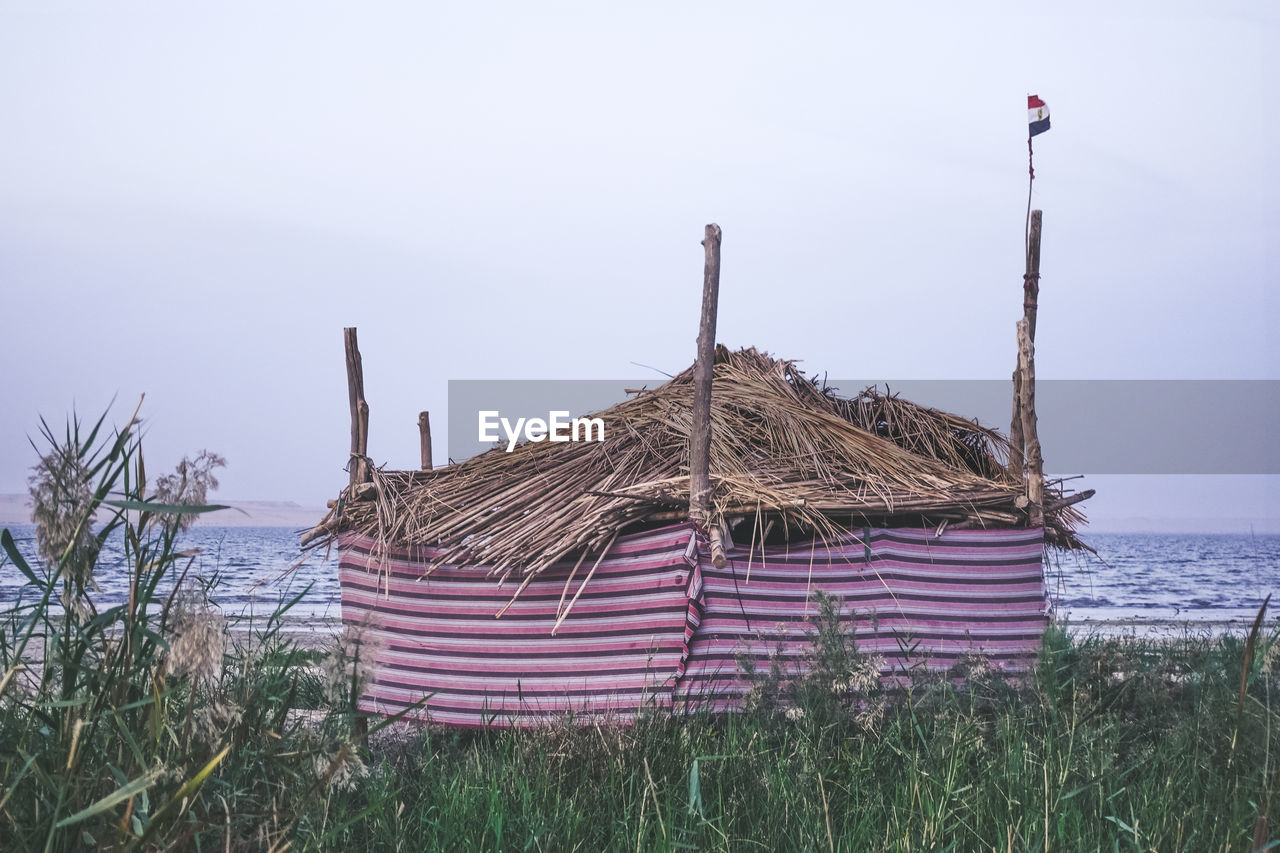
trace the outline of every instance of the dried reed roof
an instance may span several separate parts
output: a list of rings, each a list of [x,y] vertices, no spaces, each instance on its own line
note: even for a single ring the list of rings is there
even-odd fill
[[[828,537],[858,525],[1018,526],[1027,524],[1025,488],[1007,472],[1009,445],[998,433],[965,419],[870,390],[846,399],[799,371],[792,361],[777,360],[752,348],[735,351],[716,348],[711,415],[712,523],[736,531],[738,541],[761,541],[776,521],[788,535]],[[373,472],[373,485],[348,491],[310,538],[315,545],[345,529],[366,533],[385,543],[432,545],[439,549],[439,563],[485,565],[502,576],[532,576],[560,559],[601,555],[620,530],[687,518],[693,386],[692,369],[592,416],[605,420],[605,442],[524,443],[510,452],[498,447],[463,462],[431,471]],[[1046,490],[1046,540],[1061,547],[1081,547],[1072,530],[1083,517],[1063,500],[1060,486]]]

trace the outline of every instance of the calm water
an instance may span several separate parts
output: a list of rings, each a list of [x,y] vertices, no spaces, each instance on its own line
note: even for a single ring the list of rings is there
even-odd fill
[[[1074,622],[1104,620],[1193,620],[1199,622],[1253,620],[1263,599],[1272,592],[1280,593],[1280,536],[1239,534],[1086,534],[1085,540],[1098,551],[1098,555],[1055,554],[1049,563],[1046,580],[1059,614]]]
[[[1085,537],[1100,555],[1054,554],[1048,567],[1047,581],[1059,615],[1076,624],[1107,620],[1147,621],[1188,620],[1209,624],[1252,619],[1264,596],[1280,589],[1280,535],[1094,534]],[[283,597],[293,597],[311,583],[311,588],[291,612],[297,615],[335,618],[339,615],[336,561],[314,551],[303,560],[296,532],[290,528],[234,528],[200,527],[188,532],[182,546],[202,549],[190,570],[198,576],[220,578],[214,597],[226,614],[267,615]],[[126,591],[123,571],[101,571],[97,578],[103,590],[95,597],[100,604],[120,601]],[[0,571],[0,600],[12,600],[23,580],[15,568],[6,564]],[[10,527],[25,555],[34,554],[33,529],[27,524]],[[105,565],[120,565],[119,552],[105,555]]]
[[[290,528],[222,527],[199,526],[183,534],[178,546],[183,549],[199,549],[188,574],[218,581],[212,596],[224,613],[256,617],[270,615],[282,600],[288,600],[312,586],[288,613],[299,616],[339,618],[339,596],[336,555],[327,561],[323,550],[302,554],[297,531]],[[101,563],[107,569],[94,575],[102,590],[92,596],[98,607],[123,601],[127,595],[127,575],[118,546],[102,556]],[[6,564],[0,572],[0,600],[11,601],[24,580],[15,567]],[[24,556],[35,564],[34,526],[11,525],[10,530]]]

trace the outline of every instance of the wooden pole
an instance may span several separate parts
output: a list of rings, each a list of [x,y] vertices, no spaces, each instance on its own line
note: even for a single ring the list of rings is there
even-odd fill
[[[358,452],[360,456],[360,483],[366,483],[371,480],[368,459],[369,407],[362,395],[358,405],[359,423],[359,448]]]
[[[418,421],[420,436],[421,470],[425,471],[432,470],[432,458],[431,435],[429,412],[423,410],[418,417]]]
[[[1038,303],[1040,254],[1042,224],[1042,210],[1030,211],[1029,222],[1029,232],[1025,258],[1023,320],[1027,322],[1030,341],[1034,347]],[[1010,432],[1010,471],[1016,480],[1023,480],[1027,464],[1026,447],[1028,438],[1024,433],[1023,399],[1023,372],[1020,362],[1013,372],[1013,408]]]
[[[1027,495],[1029,502],[1030,524],[1039,527],[1043,522],[1044,486],[1042,454],[1037,432],[1037,418],[1035,408],[1035,386],[1034,345],[1031,339],[1029,322],[1024,318],[1017,324],[1019,345],[1019,364],[1022,374],[1022,421],[1026,444]]]
[[[364,396],[362,361],[358,347],[357,330],[353,327],[346,327],[344,331],[344,339],[351,420],[351,436],[350,485],[353,486],[371,479],[365,459],[367,454],[369,408]]]
[[[1011,425],[1009,435],[1009,471],[1014,480],[1020,482],[1024,481],[1025,461],[1025,440],[1023,431],[1022,412],[1022,380],[1021,361],[1019,357],[1012,374],[1013,393]]]
[[[705,252],[703,294],[694,375],[692,423],[689,441],[690,469],[689,518],[705,528],[709,527],[711,490],[709,475],[711,431],[710,426],[710,413],[718,299],[720,256],[722,233],[720,227],[714,223],[706,225],[703,245]]]
[[[1028,322],[1028,332],[1031,341],[1034,345],[1036,330],[1036,322],[1038,302],[1042,223],[1042,210],[1034,210],[1031,215],[1029,243],[1026,270],[1024,277],[1024,317]]]

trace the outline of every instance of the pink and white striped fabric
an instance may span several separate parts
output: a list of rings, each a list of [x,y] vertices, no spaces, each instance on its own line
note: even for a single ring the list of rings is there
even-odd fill
[[[343,622],[361,628],[374,657],[361,709],[393,714],[427,695],[423,719],[462,725],[539,724],[571,713],[588,718],[630,719],[644,706],[671,707],[674,685],[683,672],[697,618],[691,603],[701,596],[693,529],[684,525],[618,538],[558,630],[551,634],[572,564],[553,566],[530,583],[501,618],[494,618],[517,590],[513,582],[501,587],[482,567],[442,566],[423,577],[432,555],[429,548],[394,548],[384,557],[368,538],[344,534],[339,543]],[[565,603],[575,595],[595,560],[594,555],[577,572]]]
[[[512,599],[515,583],[500,588],[482,567],[443,566],[423,577],[433,553],[425,547],[393,548],[382,554],[368,538],[347,534],[339,542],[343,621],[363,629],[372,658],[361,709],[391,714],[426,696],[419,718],[464,726],[541,724],[571,714],[580,719],[630,720],[643,708],[736,708],[751,685],[738,669],[744,655],[765,671],[776,651],[797,668],[815,629],[813,594],[819,590],[840,598],[861,652],[884,655],[886,677],[918,664],[946,670],[964,653],[979,653],[1004,669],[1021,670],[1034,660],[1046,622],[1040,529],[945,532],[908,529],[862,529],[835,543],[758,549],[730,548],[725,568],[717,570],[689,524],[619,537],[557,632],[551,634],[572,564],[557,565],[532,581],[500,619],[494,615]],[[585,561],[568,590],[572,599],[595,557]]]
[[[963,655],[977,654],[1004,671],[1022,671],[1035,661],[1046,624],[1042,529],[966,530],[945,532],[940,538],[931,529],[864,529],[837,542],[794,544],[750,552],[745,548],[729,548],[725,568],[715,570],[706,551],[699,553],[703,585],[701,619],[676,696],[693,706],[724,710],[736,708],[752,685],[740,672],[745,659],[759,672],[769,672],[772,657],[780,655],[786,675],[798,675],[817,628],[814,594],[820,591],[838,599],[859,653],[883,656],[882,678],[904,676],[915,665],[946,671]]]

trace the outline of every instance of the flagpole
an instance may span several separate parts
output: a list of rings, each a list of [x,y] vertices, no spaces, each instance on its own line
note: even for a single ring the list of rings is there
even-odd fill
[[[1038,294],[1041,221],[1041,211],[1032,211],[1032,197],[1034,184],[1033,137],[1049,129],[1048,107],[1038,96],[1028,94],[1028,199],[1024,232],[1023,319],[1018,323],[1019,359],[1012,376],[1014,393],[1012,418],[1009,434],[1009,473],[1020,482],[1024,482],[1024,475],[1030,475],[1025,482],[1026,494],[1022,499],[1029,510],[1028,519],[1034,527],[1043,523],[1042,509],[1043,467],[1036,430],[1034,394],[1034,331]]]
[[[1029,257],[1030,249],[1029,241],[1030,237],[1030,221],[1033,183],[1035,177],[1033,163],[1033,155],[1032,138],[1029,134],[1028,140],[1029,170],[1028,201],[1027,203],[1026,220],[1024,226],[1024,257]]]
[[[1013,388],[1013,410],[1009,438],[1010,451],[1009,458],[1010,473],[1021,483],[1023,479],[1026,461],[1025,437],[1023,415],[1024,402],[1023,397],[1023,372],[1020,358],[1012,374]],[[1031,260],[1030,235],[1031,206],[1034,177],[1032,136],[1029,131],[1028,141],[1028,168],[1029,176],[1026,221],[1024,225],[1024,261],[1023,292],[1024,322],[1026,317],[1029,295],[1028,291]]]

